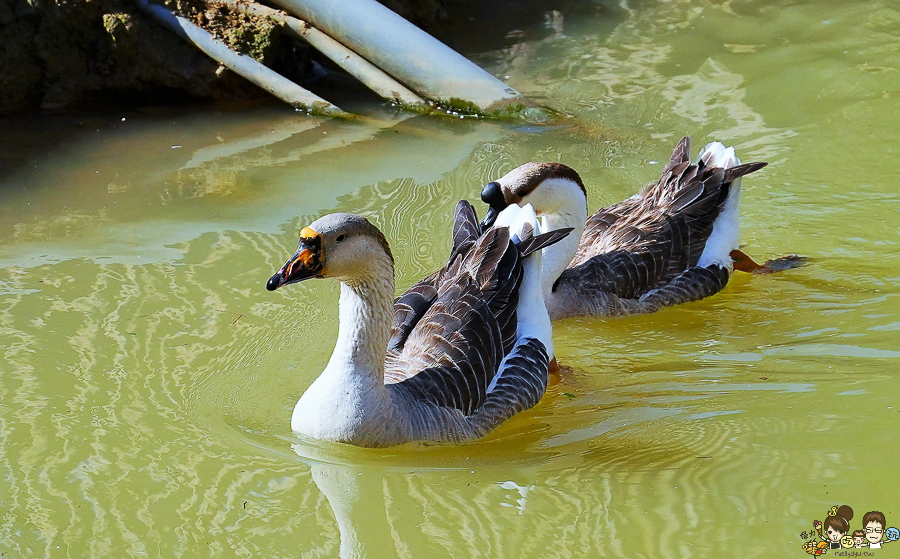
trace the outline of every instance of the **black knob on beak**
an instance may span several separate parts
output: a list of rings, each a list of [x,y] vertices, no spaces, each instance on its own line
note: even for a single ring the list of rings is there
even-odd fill
[[[481,223],[481,226],[483,231],[491,227],[499,214],[508,205],[503,194],[501,186],[498,182],[489,182],[483,189],[481,193],[481,198],[483,202],[489,205],[488,211]]]
[[[482,201],[498,211],[502,211],[507,205],[502,190],[501,185],[497,182],[490,182],[482,189],[481,196]]]

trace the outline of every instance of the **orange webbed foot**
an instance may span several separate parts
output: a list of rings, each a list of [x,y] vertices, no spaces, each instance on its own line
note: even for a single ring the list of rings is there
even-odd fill
[[[561,380],[560,371],[559,365],[555,356],[549,363],[549,372],[548,385],[554,385],[559,384]]]
[[[748,273],[761,274],[769,274],[800,267],[808,264],[808,258],[794,254],[790,254],[766,261],[763,265],[757,263],[749,256],[740,250],[735,249],[729,254],[734,262],[734,269]]]

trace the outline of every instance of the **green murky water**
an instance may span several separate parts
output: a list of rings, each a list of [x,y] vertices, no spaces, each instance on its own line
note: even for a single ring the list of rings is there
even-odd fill
[[[0,549],[2,557],[719,557],[804,556],[801,535],[834,504],[854,507],[853,530],[868,510],[884,511],[889,525],[900,525],[900,343],[900,164],[900,5],[893,2],[672,2],[644,2],[601,17],[566,20],[564,34],[474,56],[517,88],[573,116],[571,126],[542,129],[483,122],[391,118],[376,111],[366,123],[322,122],[274,108],[244,113],[132,114],[77,119],[58,131],[20,124],[7,131],[0,199]],[[289,430],[290,408],[327,362],[336,333],[337,284],[316,281],[268,294],[263,283],[295,247],[297,230],[320,214],[337,210],[363,213],[384,229],[397,257],[400,289],[443,262],[452,208],[461,196],[475,200],[481,185],[527,160],[560,160],[580,170],[588,185],[591,209],[623,199],[654,178],[680,135],[734,144],[743,160],[768,160],[769,167],[743,181],[742,231],[747,253],[763,258],[791,251],[812,257],[811,265],[773,277],[736,276],[721,295],[645,317],[556,324],[559,361],[572,368],[537,408],[515,418],[485,441],[454,447],[431,446],[373,451],[298,440]],[[900,542],[872,552],[897,557]]]

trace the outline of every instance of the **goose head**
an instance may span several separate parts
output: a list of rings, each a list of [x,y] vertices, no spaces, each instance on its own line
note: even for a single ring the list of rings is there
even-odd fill
[[[499,179],[487,184],[481,192],[482,201],[489,205],[489,209],[481,225],[485,229],[493,223],[500,211],[512,204],[523,206],[530,203],[538,216],[571,214],[582,217],[582,223],[586,216],[587,208],[586,191],[582,179],[576,171],[564,164],[547,162],[542,163],[532,162],[517,167]]]
[[[388,244],[382,232],[362,216],[344,213],[333,213],[320,218],[301,230],[298,249],[268,281],[265,287],[270,291],[286,285],[314,278],[334,278],[353,286],[389,273],[393,277],[393,258]]]

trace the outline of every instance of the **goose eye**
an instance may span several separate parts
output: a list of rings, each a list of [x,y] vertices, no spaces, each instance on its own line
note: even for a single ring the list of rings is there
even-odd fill
[[[336,242],[340,242],[344,240],[345,236],[346,235],[341,234],[336,238]]]

